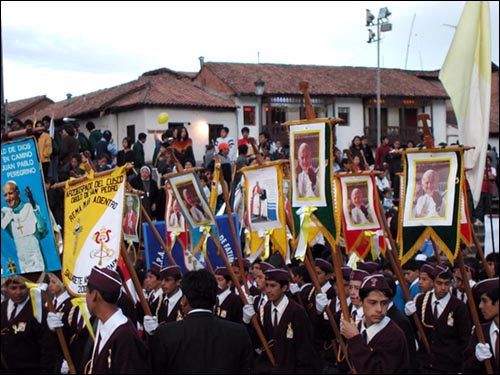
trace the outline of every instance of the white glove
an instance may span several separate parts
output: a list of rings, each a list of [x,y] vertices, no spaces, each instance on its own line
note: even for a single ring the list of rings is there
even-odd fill
[[[62,321],[62,317],[63,313],[60,313],[48,312],[47,317],[47,324],[48,326],[51,331],[55,331],[57,329],[55,328],[60,328],[64,326],[64,325]]]
[[[245,324],[249,324],[250,323],[252,318],[255,314],[255,310],[253,305],[251,304],[247,304],[243,306],[243,315],[242,319]]]
[[[63,374],[68,374],[69,372],[69,367],[67,361],[64,359],[61,366],[60,373]]]
[[[246,296],[246,297],[248,304],[253,305],[255,300],[255,296],[251,295],[250,295]]]
[[[297,283],[290,283],[289,285],[289,289],[292,294],[295,294],[300,292],[300,288]]]
[[[154,335],[154,333],[158,327],[159,326],[158,322],[158,318],[155,316],[144,315],[143,325],[145,330],[149,335]]]
[[[488,343],[478,343],[476,346],[475,351],[475,355],[478,360],[478,361],[482,362],[488,359],[492,358],[492,353],[490,349],[490,347]]]
[[[414,301],[409,301],[405,304],[404,311],[407,316],[411,316],[413,314],[417,311],[416,305]]]
[[[317,311],[319,312],[323,312],[326,306],[328,305],[329,301],[329,300],[326,294],[324,293],[317,293],[315,299],[315,306]]]

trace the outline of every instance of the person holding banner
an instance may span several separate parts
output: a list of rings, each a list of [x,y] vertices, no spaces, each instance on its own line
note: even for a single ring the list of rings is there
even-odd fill
[[[27,279],[20,275],[6,277],[4,286],[7,299],[1,303],[1,337],[2,373],[17,374],[50,374],[56,371],[56,363],[57,343],[55,335],[51,332],[45,323],[47,311],[43,305],[39,306],[38,320],[35,316],[30,295],[30,290],[26,285]]]
[[[7,206],[1,208],[1,226],[13,239],[15,243],[20,267],[23,273],[42,271],[45,269],[40,242],[48,233],[47,221],[43,216],[39,207],[34,200],[31,190],[28,185],[24,191],[29,200],[29,203],[21,201],[21,194],[18,186],[15,181],[11,180],[6,182],[3,188],[4,198]]]

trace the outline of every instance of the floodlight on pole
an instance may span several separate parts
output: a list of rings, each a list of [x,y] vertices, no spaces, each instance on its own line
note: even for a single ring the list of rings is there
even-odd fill
[[[376,144],[380,146],[381,140],[381,90],[380,67],[380,48],[381,32],[392,31],[392,25],[387,18],[392,14],[386,7],[380,9],[376,24],[373,24],[374,15],[367,8],[366,19],[366,26],[377,26],[377,31],[376,35],[371,29],[368,29],[369,33],[368,39],[368,43],[377,42],[377,86],[376,91],[377,117],[376,121],[377,133],[377,139]]]

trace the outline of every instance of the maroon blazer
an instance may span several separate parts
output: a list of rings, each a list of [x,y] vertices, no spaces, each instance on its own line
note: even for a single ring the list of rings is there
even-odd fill
[[[430,345],[430,354],[426,352],[424,345],[420,345],[419,349],[419,353],[425,356],[423,367],[437,371],[454,372],[458,373],[462,370],[464,359],[464,352],[469,342],[471,333],[471,322],[468,307],[461,301],[451,294],[449,302],[437,321],[434,318],[431,303],[431,298],[429,294],[423,315],[422,312],[424,299],[430,292],[420,294],[416,298],[417,316],[422,321],[425,334]]]
[[[410,364],[409,363],[409,356],[406,338],[402,330],[391,320],[382,330],[372,337],[368,345],[361,334],[353,337],[347,340],[348,353],[352,364],[357,373],[362,374],[405,374],[409,373]]]
[[[475,348],[479,341],[476,333],[476,329],[474,326],[474,330],[472,335],[468,346],[465,353],[465,359],[463,373],[476,374],[487,374],[486,369],[485,362],[478,361],[475,355]],[[494,355],[495,343],[492,343],[489,332],[490,330],[490,325],[493,324],[490,320],[489,322],[481,324],[481,329],[486,342],[490,345],[490,349]],[[497,374],[499,373],[499,359],[493,356],[490,360],[494,371],[493,372]]]

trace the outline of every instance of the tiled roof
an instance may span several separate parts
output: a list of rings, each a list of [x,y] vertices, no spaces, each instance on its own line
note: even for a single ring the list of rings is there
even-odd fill
[[[208,69],[216,76],[223,81],[233,90],[236,95],[254,95],[255,91],[254,81],[261,77],[265,82],[265,93],[271,95],[302,95],[299,86],[299,81],[308,81],[310,95],[325,95],[359,97],[372,96],[376,93],[377,75],[377,68],[301,65],[265,64],[225,63],[205,62],[201,70]],[[412,96],[447,99],[448,95],[441,85],[436,85],[418,77],[410,72],[396,69],[381,69],[380,73],[381,79],[381,96],[388,96],[412,97]]]
[[[24,113],[29,111],[34,113],[34,110],[41,111],[45,107],[50,105],[53,101],[44,95],[34,97],[10,102],[7,103],[7,109],[10,117],[17,117]],[[44,116],[42,115],[40,118]]]
[[[48,113],[54,113],[54,118],[83,116],[92,114],[116,112],[134,107],[145,107],[165,106],[186,108],[193,107],[200,107],[217,110],[223,109],[232,110],[237,107],[232,102],[210,94],[197,87],[186,74],[177,73],[165,68],[147,72],[136,80],[110,88],[100,90],[55,103],[47,109]]]

